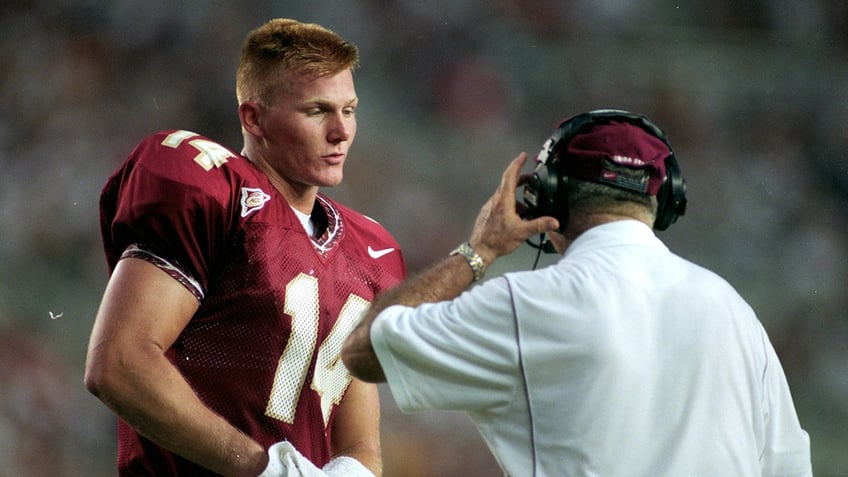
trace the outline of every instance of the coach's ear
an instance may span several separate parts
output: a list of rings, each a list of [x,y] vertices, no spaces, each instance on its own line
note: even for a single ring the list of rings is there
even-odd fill
[[[238,111],[240,121],[243,129],[252,135],[258,137],[265,136],[261,126],[262,107],[258,102],[251,100],[247,100],[239,104]]]

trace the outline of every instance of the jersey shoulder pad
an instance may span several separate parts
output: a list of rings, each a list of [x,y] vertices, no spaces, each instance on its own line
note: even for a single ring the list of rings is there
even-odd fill
[[[129,161],[134,163],[134,167],[142,167],[150,173],[174,182],[183,183],[189,186],[201,186],[207,190],[228,182],[238,181],[239,176],[251,173],[251,168],[244,167],[247,159],[222,145],[198,134],[184,130],[171,130],[155,134],[142,141],[131,154]]]
[[[181,263],[187,273],[203,282],[210,262],[231,236],[238,203],[246,182],[251,182],[244,176],[251,173],[252,167],[245,158],[202,136],[184,130],[172,130],[155,134],[141,141],[122,165],[107,182],[101,195],[101,228],[109,262],[113,264],[128,245],[142,244],[155,254],[175,263]]]
[[[369,257],[370,260],[380,260],[390,269],[392,274],[401,279],[406,276],[406,266],[401,247],[397,241],[389,231],[377,221],[347,206],[331,201],[332,205],[337,209],[344,225],[344,248],[353,248],[355,254]],[[329,201],[326,197],[322,193],[322,197]]]
[[[375,239],[383,243],[397,247],[397,243],[394,238],[383,225],[374,219],[361,213],[356,210],[332,200],[321,193],[323,199],[332,204],[338,211],[344,221],[347,232],[354,233],[364,239]]]

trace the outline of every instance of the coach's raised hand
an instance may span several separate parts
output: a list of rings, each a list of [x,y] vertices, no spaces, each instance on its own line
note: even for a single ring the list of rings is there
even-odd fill
[[[517,208],[516,189],[527,179],[520,172],[527,159],[527,154],[522,152],[512,160],[502,176],[501,183],[495,192],[484,205],[478,215],[469,242],[471,248],[479,254],[486,266],[490,265],[496,258],[513,252],[531,236],[556,230],[560,225],[554,217],[540,217],[529,220],[521,219]]]

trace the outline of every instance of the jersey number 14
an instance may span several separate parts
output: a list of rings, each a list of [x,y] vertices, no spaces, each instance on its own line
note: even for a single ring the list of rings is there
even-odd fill
[[[301,273],[286,286],[285,313],[291,316],[291,333],[284,352],[279,361],[266,411],[266,415],[293,425],[298,402],[317,342],[319,315],[318,278]],[[333,329],[319,347],[310,388],[319,394],[324,421],[326,427],[333,406],[339,403],[352,378],[340,359],[342,347],[345,339],[353,329],[368,306],[368,301],[352,293],[342,308]]]

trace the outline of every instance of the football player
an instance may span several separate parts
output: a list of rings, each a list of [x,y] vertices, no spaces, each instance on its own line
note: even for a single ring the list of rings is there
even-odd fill
[[[377,387],[353,379],[339,359],[342,343],[376,294],[402,280],[407,272],[399,245],[379,223],[321,194],[318,188],[338,185],[356,130],[357,99],[352,72],[358,61],[358,48],[321,26],[276,18],[250,33],[245,40],[237,73],[238,112],[245,141],[240,154],[200,135],[186,130],[163,131],[142,141],[106,183],[101,194],[101,230],[110,276],[89,341],[85,385],[118,415],[118,469],[121,476],[229,475],[254,477],[270,466],[268,449],[283,442],[316,467],[352,475],[381,475]]]

